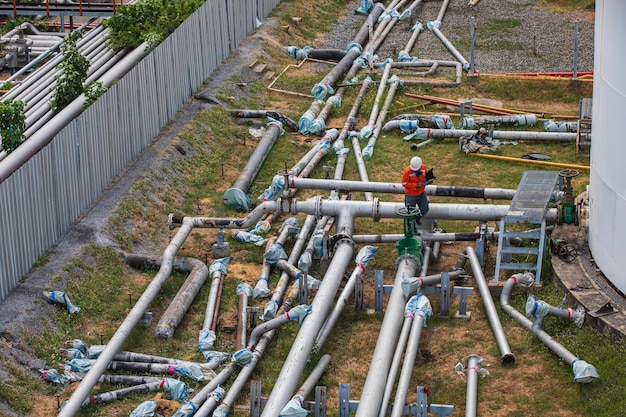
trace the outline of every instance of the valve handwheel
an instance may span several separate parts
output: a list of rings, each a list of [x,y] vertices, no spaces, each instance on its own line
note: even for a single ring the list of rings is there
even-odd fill
[[[574,169],[564,169],[560,171],[559,170],[559,175],[564,178],[571,178],[575,177],[579,175],[579,171]]]
[[[560,259],[567,263],[571,263],[577,257],[578,253],[577,249],[572,245],[570,244],[565,244],[560,247],[558,251],[558,255]]]

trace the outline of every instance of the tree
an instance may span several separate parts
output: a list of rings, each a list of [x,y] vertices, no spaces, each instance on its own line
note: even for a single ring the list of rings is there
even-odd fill
[[[82,34],[78,31],[74,31],[65,37],[62,47],[63,59],[58,68],[59,72],[55,77],[56,85],[49,104],[53,111],[58,112],[81,95],[84,91],[83,83],[86,79],[90,63],[88,59],[80,53],[76,44],[77,40],[81,38]]]
[[[25,117],[23,111],[24,111],[25,103],[19,100],[6,100],[1,102],[0,103],[0,137],[2,148],[9,153],[13,151],[23,140],[25,127]]]

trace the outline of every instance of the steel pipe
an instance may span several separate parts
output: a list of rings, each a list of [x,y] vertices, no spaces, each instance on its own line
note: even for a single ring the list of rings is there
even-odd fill
[[[467,359],[467,366],[466,373],[467,377],[466,398],[466,408],[465,417],[475,417],[477,412],[478,381],[478,374],[480,373],[482,358],[476,355],[470,355]]]
[[[342,180],[315,179],[290,176],[286,184],[288,188],[331,190],[335,190],[344,192],[359,191],[367,191],[381,193],[404,194],[404,189],[401,183],[370,182]],[[515,193],[516,189],[488,188],[474,187],[452,186],[426,185],[426,195],[466,198],[496,199],[511,200]]]
[[[504,365],[513,365],[516,361],[516,357],[511,351],[499,318],[485,278],[479,260],[473,247],[467,246],[461,256],[468,258],[477,286],[478,286],[489,321],[501,354],[501,363]]]
[[[400,256],[396,263],[396,275],[392,291],[390,295],[380,332],[378,337],[373,356],[362,391],[355,417],[378,417],[387,379],[380,377],[389,374],[391,364],[403,321],[405,300],[401,287],[402,280],[406,276],[414,276],[421,266],[418,258],[409,254]]]
[[[192,220],[185,220],[163,254],[162,265],[156,275],[115,333],[90,370],[73,393],[63,408],[59,413],[57,417],[70,417],[75,415],[87,397],[115,356],[136,325],[143,316],[147,308],[160,291],[165,281],[170,275],[173,269],[173,258],[193,229],[193,224]]]
[[[277,139],[282,132],[282,128],[279,124],[273,123],[269,123],[267,127],[264,135],[255,148],[249,159],[233,186],[224,193],[223,199],[225,204],[238,208],[240,207],[248,211],[249,198],[247,192],[252,182],[258,173],[263,163]]]
[[[313,335],[317,335],[325,321],[329,308],[333,301],[349,262],[354,254],[354,244],[346,237],[337,242],[332,260],[312,303],[312,311],[303,323],[281,370],[265,406],[262,416],[271,417],[277,416],[294,393],[294,389],[306,365],[308,358],[314,347]]]
[[[357,168],[361,182],[365,183],[369,183],[369,179],[367,171],[361,149],[358,135],[354,134],[351,134],[351,138],[354,156],[357,163]],[[373,201],[373,196],[371,191],[364,191],[364,197],[366,201]]]
[[[402,417],[404,408],[416,358],[417,357],[419,342],[422,330],[428,317],[432,316],[432,311],[429,300],[426,296],[420,294],[413,297],[412,301],[420,304],[414,312],[414,316],[412,324],[400,375],[396,390],[396,393],[391,413],[391,417]]]
[[[46,125],[46,129],[40,129],[35,132],[23,143],[6,157],[0,164],[0,182],[3,182],[7,178],[34,155],[51,141],[57,133],[61,130],[72,120],[84,111],[84,106],[87,100],[84,94],[83,94],[55,115]],[[143,43],[137,48],[128,54],[110,71],[105,74],[100,81],[102,82],[104,87],[110,87],[114,81],[119,79],[149,53],[150,50],[147,44]]]
[[[359,49],[351,47],[346,54],[320,82],[313,87],[311,94],[318,99],[323,99],[326,95],[327,87],[333,86],[342,75],[352,66],[354,61],[361,53]],[[384,8],[381,3],[376,3],[374,6],[367,19],[353,40],[352,44],[357,44],[362,47],[369,37],[370,22],[377,20],[384,10]]]
[[[389,401],[391,397],[397,374],[399,368],[402,360],[403,355],[412,325],[413,319],[413,315],[407,313],[405,308],[405,313],[403,325],[398,340],[390,367],[389,371],[386,377],[386,383],[378,417],[386,417]]]
[[[451,53],[462,65],[465,70],[469,70],[469,63],[456,48],[445,36],[440,30],[441,25],[441,21],[436,21],[432,22],[428,22],[427,25],[428,29],[440,39],[441,41]]]
[[[156,340],[163,342],[173,337],[174,331],[191,305],[205,281],[208,275],[208,268],[205,263],[197,259],[186,257],[175,257],[173,265],[173,269],[179,271],[188,273],[188,277],[160,319],[155,330],[155,336]],[[155,260],[144,256],[132,254],[127,254],[125,257],[125,262],[133,267],[141,269],[151,269],[161,267],[162,259]]]
[[[596,368],[584,361],[580,359],[555,340],[538,326],[533,326],[533,322],[512,307],[509,303],[509,297],[515,285],[530,288],[534,283],[534,276],[531,274],[514,274],[505,283],[500,296],[500,303],[503,310],[510,316],[515,319],[524,327],[536,336],[551,350],[572,367],[575,381],[581,383],[587,383],[591,382],[593,378],[599,378]]]

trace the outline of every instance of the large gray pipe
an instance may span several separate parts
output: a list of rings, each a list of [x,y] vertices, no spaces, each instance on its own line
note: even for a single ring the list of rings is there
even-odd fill
[[[423,240],[437,243],[441,242],[464,241],[475,241],[481,238],[480,233],[433,233],[421,232],[419,237]],[[389,243],[395,243],[406,236],[403,234],[379,234],[377,235],[372,234],[368,235],[354,235],[353,240],[358,244]],[[498,232],[489,232],[484,235],[486,239],[492,242],[497,242],[499,234]]]
[[[62,130],[68,123],[79,115],[84,111],[87,98],[83,94],[55,115],[46,125],[46,129],[40,129],[31,135],[27,140],[0,162],[0,182],[2,182],[50,142],[58,132]],[[124,57],[114,68],[102,77],[101,81],[104,87],[110,87],[114,81],[118,80],[139,62],[143,58],[148,54],[150,50],[148,44],[144,43]]]
[[[325,215],[336,216],[345,213],[355,217],[365,217],[377,220],[383,218],[400,218],[396,211],[404,207],[404,203],[382,202],[375,198],[372,202],[345,200],[324,200],[319,196],[303,202],[294,200],[290,203],[281,201],[268,201],[258,205],[246,218],[224,218],[186,217],[179,215],[170,214],[168,221],[170,227],[179,226],[185,218],[191,220],[194,227],[210,228],[246,229],[254,226],[259,219],[280,209],[282,213],[306,213],[320,218]],[[431,203],[428,214],[424,218],[428,220],[436,219],[447,220],[464,220],[489,221],[498,220],[508,212],[509,205],[469,204],[447,204]],[[548,209],[544,218],[549,223],[557,223],[557,209]]]
[[[258,173],[263,163],[277,139],[282,132],[282,127],[276,123],[269,123],[267,127],[264,135],[257,145],[249,159],[233,186],[225,192],[223,200],[225,204],[237,207],[241,207],[248,211],[249,198],[246,194],[252,182]]]
[[[173,269],[173,261],[176,254],[193,229],[193,219],[186,219],[183,223],[163,254],[161,267],[153,279],[112,337],[90,370],[73,393],[63,408],[59,413],[57,417],[70,417],[75,415],[112,360],[139,321],[140,321],[149,305],[159,293],[165,281],[170,275]]]
[[[534,283],[534,278],[529,274],[515,274],[506,281],[501,293],[500,300],[502,309],[510,316],[517,320],[521,325],[529,330],[547,346],[551,350],[572,367],[575,381],[579,383],[589,383],[595,378],[599,378],[596,368],[592,365],[580,359],[555,340],[538,326],[533,326],[533,322],[512,307],[509,303],[509,298],[513,288],[517,285],[527,288],[531,288]]]
[[[319,83],[314,86],[311,92],[312,95],[320,100],[324,98],[326,94],[325,92],[328,88],[333,86],[346,71],[352,66],[354,61],[361,54],[360,50],[353,46],[347,53]],[[380,3],[376,3],[373,9],[365,22],[355,37],[352,43],[360,45],[362,47],[369,37],[370,22],[375,22],[384,10],[384,6]]]
[[[290,176],[286,184],[290,188],[333,190],[345,192],[356,191],[367,191],[379,193],[383,193],[404,194],[404,189],[401,183],[370,182],[343,180],[334,180],[320,179],[302,178]],[[427,185],[426,190],[427,195],[467,198],[496,199],[511,200],[515,193],[516,189],[489,188],[473,187],[451,186]]]
[[[532,141],[571,141],[576,139],[576,133],[560,132],[546,132],[524,131],[503,131],[495,130],[491,132],[491,137],[495,139],[509,140],[513,141],[517,140]],[[445,129],[440,129],[418,128],[417,131],[423,131],[427,137],[437,139],[454,138],[458,138],[462,136],[471,136],[477,133],[477,130]],[[395,126],[395,122],[389,126]]]
[[[473,247],[467,246],[462,255],[468,259],[477,285],[478,286],[489,321],[501,354],[501,363],[504,365],[511,365],[515,364],[516,359],[514,354],[512,353],[497,312],[494,303],[481,267],[480,262]]]
[[[175,329],[178,325],[189,308],[205,281],[208,275],[208,268],[205,263],[197,259],[186,257],[175,257],[173,265],[173,269],[179,271],[189,273],[188,277],[160,319],[155,331],[155,336],[158,341],[166,341],[172,337]],[[125,255],[125,262],[134,267],[144,269],[151,268],[149,269],[157,268],[161,265],[162,259],[156,260],[144,256],[133,254]]]
[[[262,416],[269,417],[277,417],[284,406],[292,396],[306,365],[308,358],[314,347],[314,338],[319,332],[326,319],[330,307],[335,298],[338,289],[350,261],[354,255],[355,247],[348,237],[338,241],[335,247],[334,255],[322,282],[312,303],[312,311],[304,321],[288,355],[265,406]]]
[[[373,356],[364,385],[355,417],[378,417],[387,379],[381,376],[388,375],[403,321],[405,301],[406,302],[401,286],[404,277],[414,276],[421,266],[417,257],[408,254],[399,257],[396,263],[397,271],[392,291],[390,295]]]

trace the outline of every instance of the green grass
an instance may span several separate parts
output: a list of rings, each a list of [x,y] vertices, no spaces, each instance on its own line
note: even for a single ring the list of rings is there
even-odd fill
[[[258,142],[248,133],[249,123],[239,124],[220,106],[201,112],[175,139],[186,151],[184,155],[172,148],[166,151],[167,165],[155,167],[152,175],[136,184],[129,198],[121,202],[110,224],[109,234],[123,250],[132,250],[138,243],[155,249],[151,256],[158,257],[176,231],[168,231],[165,221],[170,212],[211,217],[244,217],[221,203],[223,192],[233,184]],[[575,385],[570,368],[532,335],[498,309],[501,320],[519,364],[506,369],[494,360],[489,369],[492,374],[479,381],[479,402],[497,416],[558,415],[552,410],[563,410],[566,415],[607,416],[625,415],[624,391],[626,372],[621,364],[626,353],[623,342],[603,336],[586,326],[580,330],[550,317],[544,321],[544,329],[575,354],[598,367],[601,379],[588,385]],[[58,349],[65,339],[81,338],[90,345],[108,341],[156,272],[131,270],[116,249],[92,245],[65,267],[56,282],[66,282],[65,290],[82,310],[79,315],[55,314],[43,335],[28,334],[28,343],[49,365],[62,362]],[[466,381],[452,372],[453,365],[470,351],[498,359],[499,355],[477,291],[470,298],[471,322],[459,322],[434,316],[423,331],[412,385],[429,385],[432,392],[431,403],[454,404],[458,415],[465,405]],[[414,88],[400,90],[388,115],[423,111],[444,112],[438,107],[419,108],[420,101],[403,96],[403,92],[449,97],[482,97],[502,100],[505,107],[530,107],[534,110],[549,113],[555,103],[562,110],[576,115],[578,99],[591,96],[591,85],[541,80],[531,81],[484,77],[476,84],[465,83],[456,89]],[[338,383],[351,383],[351,398],[358,399],[383,314],[355,310],[350,303],[325,346],[315,350],[307,367],[308,372],[324,352],[332,355],[331,364],[319,383],[328,388],[328,416],[337,416]],[[435,169],[438,185],[516,188],[523,172],[537,167],[486,159],[459,153],[456,140],[436,141],[418,151],[427,165]],[[139,325],[130,333],[123,349],[191,360],[200,360],[196,347],[210,286],[205,284],[170,342],[158,343],[153,339],[156,322],[186,277],[174,272],[150,307],[155,319],[149,326]],[[234,108],[279,108],[296,121],[310,103],[309,99],[265,93],[263,83],[250,83],[244,91],[237,84],[245,80],[235,75],[214,94]],[[382,132],[372,159],[365,162],[371,181],[397,182],[408,158],[414,154],[399,132]],[[266,188],[277,171],[293,165],[310,148],[299,133],[287,132],[279,137],[248,191],[252,201]],[[261,381],[263,395],[268,396],[299,329],[294,322],[280,328],[252,376]],[[16,376],[0,384],[0,397],[21,413],[29,413],[31,392],[49,397],[58,391],[64,401],[70,394],[15,370]],[[256,279],[253,273],[245,270],[241,274],[230,273],[224,283],[216,349],[233,351],[232,327],[237,303],[236,285],[244,278]],[[555,163],[588,164],[588,157],[577,155],[572,144],[521,142],[517,145],[502,145],[497,155],[519,157],[525,153],[540,151],[552,155]],[[382,244],[367,270],[365,287],[367,308],[373,308],[372,270],[384,269],[386,282],[394,277],[397,248]],[[208,261],[215,231],[196,228],[177,254]],[[231,244],[232,265],[260,265],[265,248],[238,242],[226,230],[226,240]],[[80,411],[79,416],[126,415],[149,395],[137,395],[111,405],[89,407]],[[376,223],[365,217],[354,220],[357,233],[401,233],[401,224],[395,219],[382,219]],[[280,88],[308,93],[325,69],[312,75],[285,74]],[[545,264],[544,285],[536,291],[537,298],[558,306],[563,296]],[[329,21],[304,31],[291,30],[291,35],[306,38],[330,25],[335,11],[324,1],[315,18]],[[333,126],[341,126],[358,89],[347,90],[342,108],[333,110]],[[372,86],[368,92],[359,113],[360,124],[366,123],[378,88]],[[475,222],[441,221],[440,226],[450,232],[475,230]],[[359,178],[351,149],[343,178]],[[516,19],[502,19],[491,26],[505,32],[518,26]],[[583,191],[590,178],[584,170],[574,181],[575,194]],[[302,28],[309,17],[296,8],[278,18],[303,17]],[[522,312],[527,294],[518,294],[510,302]],[[442,255],[456,259],[458,247],[442,246]],[[402,201],[402,195],[380,195],[381,201]],[[486,254],[488,270],[494,266],[494,247]],[[476,201],[434,197],[435,203]],[[321,164],[334,165],[336,158],[331,150]],[[319,165],[309,176],[322,179],[324,173]],[[280,273],[274,269],[269,279],[274,288]],[[311,191],[298,193],[298,200],[317,194]],[[286,214],[274,223],[271,233],[275,233]],[[440,342],[448,333],[458,336],[446,343]],[[266,299],[251,302],[262,310]],[[352,193],[351,198],[362,201],[362,193]],[[246,404],[246,389],[237,404]],[[97,389],[101,392],[114,388],[103,384]],[[434,358],[427,362],[423,355],[427,350]],[[294,7],[300,3],[293,0],[282,4]],[[451,309],[455,312],[459,305],[453,298]],[[236,410],[234,416],[244,416],[248,413]],[[319,278],[319,268],[310,272]]]

